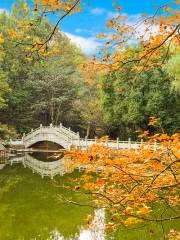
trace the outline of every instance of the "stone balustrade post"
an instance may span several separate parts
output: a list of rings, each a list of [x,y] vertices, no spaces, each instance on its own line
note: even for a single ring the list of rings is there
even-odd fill
[[[117,141],[117,149],[119,149],[119,139],[118,137],[116,143]]]
[[[78,138],[78,147],[80,147],[80,136],[79,132],[77,132]]]
[[[128,149],[131,149],[131,138],[128,138]]]
[[[143,143],[143,138],[141,138],[141,146]]]
[[[50,128],[54,127],[53,126],[52,122],[51,124],[50,122]]]
[[[42,128],[43,128],[42,124],[40,124],[40,133],[42,133]]]
[[[157,149],[157,141],[155,139],[154,144],[154,151],[158,150]]]
[[[59,127],[62,128],[62,123],[60,123]]]
[[[97,141],[97,136],[95,136],[95,144]]]
[[[85,136],[85,143],[86,151],[88,147],[87,140],[87,136]]]
[[[71,147],[73,144],[73,138],[71,136]]]
[[[22,140],[23,145],[24,143],[25,133],[23,133]]]

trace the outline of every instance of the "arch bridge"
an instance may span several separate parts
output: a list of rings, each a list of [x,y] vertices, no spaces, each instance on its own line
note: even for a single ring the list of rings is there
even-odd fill
[[[63,147],[63,148],[68,150],[74,147],[77,148],[85,149],[97,142],[97,138],[93,139],[89,139],[86,137],[81,139],[79,133],[74,132],[69,128],[64,127],[61,123],[59,126],[53,126],[51,123],[50,126],[44,126],[40,125],[40,127],[31,131],[30,133],[26,134],[23,135],[22,139],[12,140],[10,140],[10,144],[14,146],[22,146],[26,149],[32,147],[32,145],[36,144],[36,143],[44,141],[53,142]],[[115,140],[108,140],[104,142],[105,145],[109,147],[116,148],[120,149],[129,148],[137,149],[142,143],[143,142],[133,142],[129,139],[128,141],[121,141],[120,142],[118,138]]]

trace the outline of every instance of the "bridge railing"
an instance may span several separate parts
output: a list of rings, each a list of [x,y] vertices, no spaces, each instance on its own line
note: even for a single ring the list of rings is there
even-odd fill
[[[79,134],[72,131],[72,130],[65,127],[61,124],[58,126],[49,125],[51,126],[45,126],[39,125],[41,126],[35,129],[32,129],[30,133],[26,134],[23,138],[25,141],[29,140],[29,139],[34,137],[35,135],[39,134],[40,131],[43,131],[43,129],[49,129],[53,130],[52,129],[57,131],[61,133],[62,134],[66,135],[66,137],[71,138],[78,138]]]
[[[59,127],[59,128],[64,130],[65,132],[69,133],[74,136],[77,137],[79,136],[79,133],[76,133],[69,128],[64,127],[61,123]]]
[[[12,145],[23,145],[23,143],[22,139],[10,139],[9,143]]]
[[[75,139],[79,137],[80,136],[76,133],[70,130],[68,130],[65,128],[64,127],[62,128],[55,127],[54,129],[60,133],[64,135],[70,139]]]
[[[139,147],[144,142],[131,141],[130,139],[127,141],[119,141],[119,139],[115,140],[105,140],[103,141],[95,138],[95,139],[80,138],[78,139],[73,139],[72,141],[72,145],[77,146],[81,148],[86,148],[93,144],[97,143],[101,143],[106,146],[108,147],[117,148],[117,149],[122,148],[135,148],[135,149]]]

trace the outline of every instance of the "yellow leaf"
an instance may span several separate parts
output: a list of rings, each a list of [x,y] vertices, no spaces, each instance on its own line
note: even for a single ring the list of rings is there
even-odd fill
[[[117,2],[115,0],[112,5],[116,7],[117,6]]]
[[[169,16],[168,19],[169,22],[174,22],[175,21],[175,17],[173,16]]]
[[[171,11],[172,9],[173,8],[170,7],[166,8],[166,11]]]

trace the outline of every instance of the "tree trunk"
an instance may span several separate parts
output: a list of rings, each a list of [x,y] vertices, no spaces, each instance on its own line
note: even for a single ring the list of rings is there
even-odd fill
[[[87,127],[86,133],[87,139],[89,137],[90,131],[90,125],[89,123]]]

